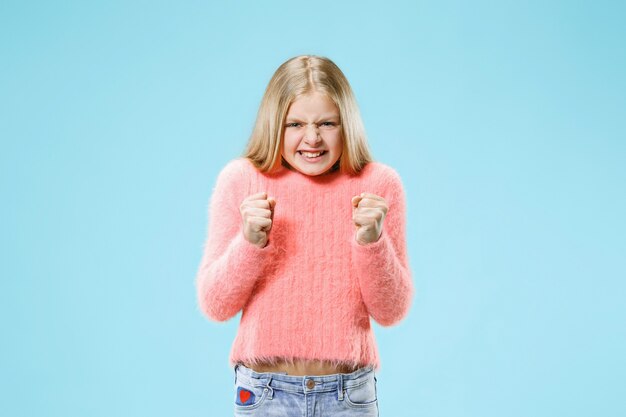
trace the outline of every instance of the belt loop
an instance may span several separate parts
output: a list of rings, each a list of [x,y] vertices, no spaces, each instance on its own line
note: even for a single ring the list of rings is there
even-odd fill
[[[237,372],[238,364],[235,364],[234,369],[234,382],[236,386],[237,378]]]
[[[269,378],[266,384],[266,386],[265,390],[269,390],[268,398],[271,400],[272,398],[273,400],[273,389],[270,385],[272,378],[271,374],[270,376],[269,374]]]
[[[343,401],[343,376],[340,372],[340,374],[338,374],[338,399],[339,401]]]

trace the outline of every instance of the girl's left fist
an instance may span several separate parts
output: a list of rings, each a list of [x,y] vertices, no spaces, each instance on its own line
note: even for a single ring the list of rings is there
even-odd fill
[[[359,244],[364,245],[377,241],[380,237],[384,219],[388,211],[388,206],[384,198],[374,194],[364,192],[359,195],[352,197],[353,212],[352,216],[356,229],[356,240]]]

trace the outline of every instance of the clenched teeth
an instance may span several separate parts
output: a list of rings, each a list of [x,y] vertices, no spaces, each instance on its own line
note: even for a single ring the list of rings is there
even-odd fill
[[[310,158],[316,157],[322,154],[324,152],[322,151],[316,153],[312,153],[301,151],[300,151],[302,155],[303,155]]]

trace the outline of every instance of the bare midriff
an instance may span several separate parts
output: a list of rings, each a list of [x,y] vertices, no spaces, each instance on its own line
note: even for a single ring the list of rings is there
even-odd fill
[[[252,365],[244,362],[243,364],[247,367],[257,372],[287,372],[288,375],[302,376],[307,375],[326,375],[340,373],[350,373],[358,369],[352,366],[346,365],[333,366],[330,362],[317,360],[296,360],[292,363],[284,361],[280,361],[276,364],[266,364]]]

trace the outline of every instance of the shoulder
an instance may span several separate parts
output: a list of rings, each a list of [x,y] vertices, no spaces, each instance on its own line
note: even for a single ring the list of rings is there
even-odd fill
[[[214,186],[214,192],[220,193],[225,192],[230,192],[239,188],[239,185],[244,181],[245,175],[245,162],[240,157],[227,162],[218,173]]]
[[[242,172],[251,165],[247,158],[242,157],[239,157],[229,160],[222,169],[221,173],[224,172],[228,173],[237,172]]]
[[[400,175],[396,169],[384,163],[377,161],[371,161],[361,170],[365,180],[380,184],[385,187],[396,188],[402,188],[402,180]]]
[[[255,169],[251,162],[245,157],[237,157],[227,162],[221,170],[218,175],[218,181],[222,181],[235,182],[239,181],[246,177],[251,175]]]

